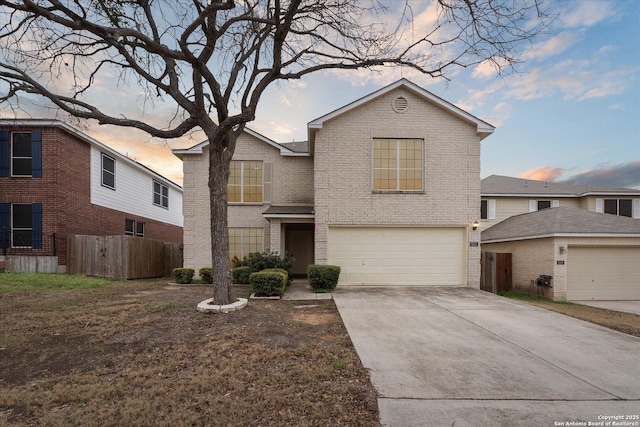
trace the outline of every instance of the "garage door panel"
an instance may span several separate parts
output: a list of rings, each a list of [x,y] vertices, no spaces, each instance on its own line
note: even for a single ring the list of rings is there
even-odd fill
[[[568,252],[567,269],[567,300],[629,300],[640,299],[640,247],[570,247]]]
[[[417,228],[331,227],[329,231],[329,263],[341,266],[340,284],[389,285],[465,285],[466,279],[465,228]]]

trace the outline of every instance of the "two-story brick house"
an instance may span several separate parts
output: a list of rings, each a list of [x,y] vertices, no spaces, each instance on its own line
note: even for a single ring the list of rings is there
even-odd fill
[[[139,163],[117,152],[65,123],[55,120],[21,119],[2,119],[0,126],[0,256],[23,255],[56,255],[58,259],[58,272],[64,272],[66,264],[66,238],[68,234],[107,235],[128,235],[151,238],[171,242],[182,242],[182,188]]]
[[[304,273],[309,263],[341,265],[340,283],[375,285],[426,285],[479,286],[480,232],[474,226],[480,211],[480,141],[493,132],[492,126],[407,80],[403,79],[308,123],[308,143],[278,144],[250,130],[239,137],[232,162],[229,186],[229,225],[231,257],[267,249],[293,255],[297,259],[294,272]],[[184,262],[186,267],[199,268],[210,264],[210,249],[207,177],[207,141],[188,149],[173,152],[184,161]]]

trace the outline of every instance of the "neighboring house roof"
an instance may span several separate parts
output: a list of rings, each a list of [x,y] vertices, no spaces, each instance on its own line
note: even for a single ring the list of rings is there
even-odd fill
[[[482,139],[493,133],[495,127],[426,90],[408,80],[403,78],[366,96],[318,118],[308,123],[309,143],[312,148],[315,140],[315,134],[317,130],[322,128],[325,122],[356,108],[391,91],[401,88],[406,89],[422,97],[463,120],[476,126],[477,133]]]
[[[289,149],[297,153],[308,153],[309,151],[309,145],[308,141],[296,141],[292,142],[282,143],[280,145],[284,146]]]
[[[18,126],[34,128],[39,127],[54,127],[62,130],[78,138],[104,152],[107,153],[121,161],[127,162],[135,168],[146,173],[171,186],[181,193],[183,192],[182,187],[165,177],[154,171],[148,167],[122,154],[80,131],[68,124],[59,120],[51,119],[0,119],[0,126]]]
[[[308,150],[304,151],[296,150],[292,147],[290,147],[285,144],[280,144],[257,132],[245,127],[244,132],[271,146],[280,150],[280,154],[283,156],[308,156]],[[181,159],[184,154],[202,154],[202,150],[209,145],[209,140],[204,141],[186,149],[173,149],[172,153]]]
[[[505,241],[520,240],[558,236],[612,236],[616,237],[629,236],[640,237],[640,220],[608,214],[598,213],[582,209],[570,207],[556,207],[514,216],[507,219],[481,232],[482,243]]]
[[[503,196],[526,197],[536,196],[551,197],[581,197],[589,195],[623,195],[640,196],[640,190],[625,188],[608,186],[587,184],[570,184],[558,182],[549,182],[495,175],[492,175],[481,180],[481,196]]]

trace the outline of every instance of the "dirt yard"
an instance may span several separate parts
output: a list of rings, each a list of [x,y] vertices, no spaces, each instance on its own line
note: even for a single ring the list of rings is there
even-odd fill
[[[104,288],[90,290],[23,292],[0,295],[0,425],[103,426],[378,426],[377,395],[357,356],[333,302],[251,301],[245,309],[235,313],[207,315],[195,312],[195,304],[211,296],[208,286],[176,287],[157,281],[116,282]],[[238,289],[238,297],[246,293],[246,289]]]

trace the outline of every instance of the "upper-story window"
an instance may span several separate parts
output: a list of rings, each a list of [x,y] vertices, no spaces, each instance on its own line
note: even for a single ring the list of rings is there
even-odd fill
[[[480,218],[483,220],[491,220],[495,219],[496,215],[496,199],[482,199],[481,202],[481,213]]]
[[[604,199],[604,213],[628,217],[633,217],[632,199]]]
[[[230,172],[228,186],[228,203],[263,203],[263,161],[232,161],[230,165]]]
[[[379,191],[423,191],[423,163],[424,141],[420,139],[381,139],[375,138],[373,142],[373,189]]]
[[[529,203],[529,212],[533,212],[559,206],[559,200],[530,200]]]
[[[101,159],[101,168],[102,172],[101,177],[101,182],[102,186],[115,190],[115,159],[103,153],[102,152]]]
[[[165,208],[169,208],[169,191],[167,186],[157,181],[153,180],[153,204]]]
[[[42,177],[42,131],[22,132],[18,132],[0,131],[0,176],[29,177]]]

